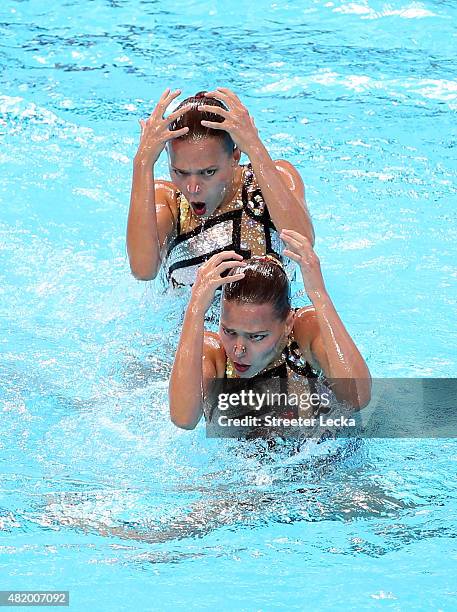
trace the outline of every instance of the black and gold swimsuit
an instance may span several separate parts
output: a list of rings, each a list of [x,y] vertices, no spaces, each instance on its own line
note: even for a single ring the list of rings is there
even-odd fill
[[[237,375],[231,360],[227,356],[224,379],[216,379],[214,390],[204,411],[207,427],[207,432],[210,437],[233,437],[247,439],[261,438],[271,442],[277,439],[290,439],[299,441],[303,438],[316,436],[321,439],[328,437],[325,431],[315,429],[319,416],[329,412],[328,402],[321,403],[322,393],[328,394],[329,388],[324,377],[312,367],[301,352],[298,344],[292,334],[280,355],[262,371],[250,378],[242,378]],[[220,400],[222,392],[225,403],[232,394],[239,400],[234,404],[229,402],[222,406]],[[248,395],[253,390],[253,403],[239,401],[244,393]],[[302,427],[303,420],[308,419],[313,422],[311,426]],[[261,404],[257,403],[261,396],[269,399]],[[314,404],[308,403],[312,395],[316,399]]]
[[[233,250],[246,258],[257,255],[273,254],[283,261],[281,253],[284,246],[272,221],[250,164],[242,167],[242,179],[239,190],[231,202],[206,219],[202,219],[193,214],[190,204],[182,193],[178,192],[178,211],[176,236],[168,246],[163,268],[166,282],[174,287],[183,286],[191,286],[195,281],[197,271],[199,266],[213,255],[226,250]],[[295,267],[292,261],[288,260],[283,262],[290,280],[292,281]]]
[[[291,334],[285,347],[278,358],[271,363],[263,370],[254,376],[248,379],[240,379],[236,373],[231,359],[227,357],[226,361],[225,378],[242,380],[255,386],[259,383],[264,382],[277,392],[289,394],[293,393],[299,395],[305,393],[311,394],[316,392],[317,381],[319,374],[302,355],[298,344]],[[286,409],[281,411],[282,418],[298,418],[299,414],[299,410],[298,406],[290,406]],[[244,413],[243,416],[249,415],[261,416],[258,411]],[[269,385],[267,381],[277,381],[277,385]]]

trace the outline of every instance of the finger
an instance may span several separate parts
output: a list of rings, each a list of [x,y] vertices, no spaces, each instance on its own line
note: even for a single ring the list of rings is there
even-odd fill
[[[180,88],[172,91],[168,86],[165,91],[163,93],[159,101],[161,101],[165,100],[169,97],[173,97],[171,96],[177,97],[175,96],[181,92]]]
[[[304,236],[298,232],[294,231],[296,230],[282,229],[281,234],[289,235],[290,236],[301,242],[306,242],[310,244],[309,240]]]
[[[178,138],[184,135],[189,131],[189,127],[184,127],[178,130],[169,130],[168,135],[167,133],[166,141]]]
[[[227,270],[238,267],[242,266],[243,267],[247,265],[246,262],[242,261],[243,262],[230,260],[231,261],[223,261],[216,266],[215,271],[219,273],[221,273]]]
[[[240,273],[234,274],[233,275],[227,276],[221,279],[220,283],[221,285],[235,282],[244,278],[245,276],[244,272]]]
[[[159,102],[166,99],[166,98],[170,92],[170,88],[167,87],[159,99]]]
[[[241,102],[239,98],[233,91],[228,88],[222,87],[218,87],[215,92],[216,96],[214,97],[219,97],[227,104],[228,101],[231,101],[233,103],[237,103],[241,104]]]
[[[232,251],[223,251],[213,256],[209,261],[213,260],[215,263],[216,261],[219,263],[226,260],[232,260],[236,259],[237,261],[238,262],[243,261],[243,257],[235,251],[231,250]]]
[[[284,249],[283,252],[284,255],[293,260],[297,262],[297,263],[301,263],[301,256],[292,251],[291,251],[288,249]]]
[[[173,122],[173,121],[181,116],[187,112],[192,108],[192,105],[186,105],[182,107],[173,112],[165,118],[165,119],[168,125],[169,124]]]
[[[242,261],[243,260],[243,256],[235,251],[233,250],[229,250],[231,251],[223,251],[219,254],[222,255],[229,255],[233,258],[234,258],[238,259]]]
[[[235,95],[230,89],[222,87],[218,87],[213,93],[214,93],[214,97],[221,96],[221,98],[227,98],[235,96]]]
[[[178,89],[171,92],[169,93],[166,99],[167,99],[167,105],[181,94],[182,90]]]
[[[221,116],[225,118],[229,117],[229,112],[223,108],[212,105],[200,105],[196,107],[200,111],[213,113]]]
[[[225,96],[226,98],[225,94],[217,89],[215,90],[210,92],[206,92],[205,95],[206,97],[210,97],[217,98],[220,96],[221,96],[221,98]]]
[[[159,100],[157,107],[158,108],[165,110],[173,100],[179,96],[181,92],[179,89],[172,92],[171,92],[169,88],[167,88],[166,93],[165,91],[163,95]]]
[[[294,243],[298,245],[302,248],[306,247],[305,239],[302,235],[297,232],[290,230],[284,230],[280,232],[280,236],[283,241],[290,243]]]
[[[172,91],[169,87],[168,89],[169,93],[168,92],[168,97],[175,97],[180,94],[182,90],[180,88],[173,90]]]
[[[227,131],[227,127],[225,124],[225,121],[222,123],[202,120],[201,123],[203,126],[218,130],[223,130]]]
[[[205,96],[208,97],[218,100],[224,104],[230,109],[233,105],[236,100],[237,99],[230,99],[230,97],[222,92],[216,90],[216,91],[206,93]]]
[[[170,88],[167,88],[162,94],[150,116],[151,119],[155,113],[159,110],[163,112],[162,108],[163,109],[167,107],[168,103],[167,101],[170,94]]]
[[[204,266],[211,270],[215,268],[222,262],[228,260],[235,261],[236,264],[239,265],[243,262],[242,256],[238,254],[233,250],[231,251],[223,251],[214,255],[205,262]]]
[[[286,236],[281,234],[281,238],[286,245],[290,248],[296,249],[300,252],[304,250],[304,247],[302,243],[295,239],[289,236]]]

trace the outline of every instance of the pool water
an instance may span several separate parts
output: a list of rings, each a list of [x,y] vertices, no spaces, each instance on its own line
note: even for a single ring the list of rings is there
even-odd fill
[[[69,590],[73,610],[209,610],[456,609],[456,446],[454,440],[400,439],[309,443],[297,454],[284,449],[269,451],[260,444],[206,439],[203,425],[193,432],[177,430],[168,420],[167,383],[186,294],[164,295],[157,283],[140,283],[130,276],[124,242],[132,163],[139,136],[138,119],[147,116],[165,87],[182,88],[184,96],[220,85],[231,87],[248,107],[272,156],[289,160],[301,171],[317,236],[316,247],[331,296],[376,377],[457,377],[457,298],[456,147],[457,72],[455,67],[457,7],[446,1],[384,3],[376,0],[257,3],[106,0],[45,4],[37,0],[10,1],[1,5],[0,176],[0,317],[2,349],[0,363],[0,518],[1,590]],[[166,156],[158,162],[157,175],[167,177]]]

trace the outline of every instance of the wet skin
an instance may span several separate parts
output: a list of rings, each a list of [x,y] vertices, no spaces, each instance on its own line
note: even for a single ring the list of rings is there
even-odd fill
[[[218,207],[231,201],[235,195],[241,180],[242,170],[238,164],[240,156],[239,148],[232,153],[229,153],[223,142],[215,137],[206,137],[198,139],[178,139],[168,143],[167,148],[170,176],[173,183],[184,195],[191,205],[196,215],[206,218],[213,214]]]
[[[240,377],[249,378],[259,373],[278,357],[286,344],[288,336],[292,329],[294,315],[292,310],[285,320],[279,319],[270,303],[258,304],[246,304],[234,301],[227,301],[222,301],[219,335],[226,354],[234,363],[235,370]]]

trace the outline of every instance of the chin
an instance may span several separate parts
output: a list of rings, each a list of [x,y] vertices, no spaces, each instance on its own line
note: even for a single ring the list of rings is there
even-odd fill
[[[207,211],[205,214],[205,216],[209,216],[213,214],[218,209],[221,204],[221,203],[216,204],[218,205],[211,205],[207,207]]]
[[[253,368],[250,372],[245,374],[244,378],[252,378],[259,374],[263,368]]]

